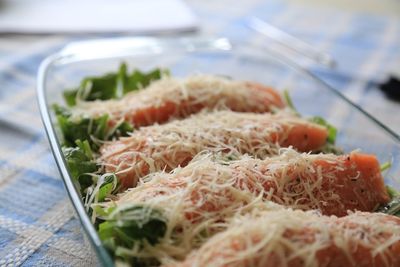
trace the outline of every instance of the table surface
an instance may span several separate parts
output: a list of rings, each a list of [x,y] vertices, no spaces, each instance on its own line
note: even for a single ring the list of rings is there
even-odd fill
[[[82,233],[78,220],[74,218],[73,212],[52,156],[39,116],[35,95],[35,84],[37,69],[43,59],[69,42],[88,38],[105,37],[100,35],[80,36],[48,35],[10,35],[0,35],[0,236],[0,266],[85,266],[96,265],[96,260]],[[198,0],[188,2],[199,18],[201,28],[197,35],[225,36],[235,40],[243,40],[261,45],[267,43],[266,39],[243,25],[250,16],[257,16],[322,50],[329,52],[338,63],[337,69],[329,69],[313,64],[301,62],[315,74],[341,92],[391,128],[395,132],[400,133],[400,104],[385,97],[377,86],[391,74],[400,73],[400,2],[387,0],[379,1],[352,1],[350,6],[346,0],[334,1],[296,0],[280,1],[276,0],[264,1],[255,0],[243,1],[205,1]]]

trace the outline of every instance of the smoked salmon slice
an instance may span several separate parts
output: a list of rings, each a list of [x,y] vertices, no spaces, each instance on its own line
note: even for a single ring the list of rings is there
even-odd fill
[[[166,124],[143,127],[133,132],[130,137],[121,138],[117,141],[110,142],[101,147],[99,163],[104,166],[106,172],[116,173],[124,189],[135,186],[139,178],[151,173],[163,170],[170,171],[179,166],[185,166],[196,155],[202,151],[223,152],[234,157],[246,154],[259,158],[264,158],[270,155],[276,155],[280,147],[287,147],[292,146],[296,149],[303,152],[314,151],[320,149],[326,144],[328,133],[327,128],[298,117],[288,112],[280,112],[275,114],[265,113],[261,114],[226,111],[216,111],[212,112],[203,112],[182,120],[173,121]]]

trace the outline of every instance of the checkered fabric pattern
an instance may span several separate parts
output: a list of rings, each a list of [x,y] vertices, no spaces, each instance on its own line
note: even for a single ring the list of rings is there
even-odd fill
[[[54,35],[38,36],[4,35],[0,37],[0,266],[90,266],[98,264],[76,218],[70,204],[48,145],[37,107],[35,95],[35,82],[38,66],[43,59],[70,41],[105,36],[62,36]],[[197,14],[201,23],[200,35],[224,36],[239,41],[244,41],[261,45],[266,44],[266,38],[244,26],[249,16],[257,16],[315,46],[332,54],[339,66],[333,70],[308,63],[305,65],[321,78],[342,92],[397,132],[400,133],[400,104],[387,100],[377,88],[377,84],[384,80],[391,71],[400,70],[400,19],[331,9],[291,5],[280,1],[236,1],[234,5],[225,1],[203,1],[197,0],[189,3]]]

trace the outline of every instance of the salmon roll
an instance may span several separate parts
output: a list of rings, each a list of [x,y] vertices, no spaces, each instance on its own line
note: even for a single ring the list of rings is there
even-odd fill
[[[293,147],[299,151],[304,152],[319,150],[327,143],[328,132],[327,128],[294,115],[288,112],[281,112],[274,114],[265,113],[261,114],[226,111],[215,111],[210,113],[203,112],[192,116],[186,119],[173,121],[166,124],[143,127],[132,133],[130,137],[121,138],[117,141],[110,142],[101,147],[100,152],[99,163],[104,167],[106,172],[115,172],[121,182],[123,188],[134,187],[139,178],[151,173],[163,170],[170,171],[179,166],[186,166],[200,151],[223,152],[233,157],[237,157],[244,154],[248,154],[257,158],[264,158],[271,155],[276,155],[280,147]]]
[[[149,86],[141,90],[128,93],[122,99],[102,101],[80,102],[74,108],[74,116],[80,117],[81,116],[97,117],[105,114],[109,114],[111,124],[116,122],[122,120],[132,123],[134,127],[145,126],[151,125],[157,123],[163,123],[173,118],[184,118],[203,109],[228,109],[240,112],[253,112],[260,113],[269,112],[273,110],[284,108],[285,104],[280,94],[272,88],[254,82],[238,81],[231,80],[225,77],[209,75],[194,75],[184,79],[168,77],[164,77],[160,80],[152,82]]]
[[[378,213],[367,213],[357,212],[342,218],[322,216],[309,212],[286,210],[281,210],[261,213],[257,217],[247,216],[238,219],[225,231],[216,235],[210,239],[198,250],[191,253],[184,262],[176,263],[169,266],[189,267],[211,266],[218,267],[281,267],[285,266],[298,267],[314,266],[335,267],[393,267],[400,266],[400,218]]]

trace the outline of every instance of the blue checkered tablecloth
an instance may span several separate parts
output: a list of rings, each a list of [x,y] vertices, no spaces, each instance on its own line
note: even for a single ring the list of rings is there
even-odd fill
[[[48,145],[37,107],[35,92],[35,83],[38,66],[44,58],[71,41],[105,36],[71,36],[49,35],[38,36],[14,35],[0,35],[0,266],[85,266],[96,265],[96,260],[90,247],[73,212]],[[400,133],[400,104],[385,98],[376,85],[386,79],[390,73],[400,73],[400,17],[375,15],[325,7],[302,6],[280,1],[235,1],[235,5],[227,1],[202,1],[198,0],[189,2],[199,19],[201,28],[197,35],[223,36],[239,41],[244,41],[264,45],[269,43],[265,38],[246,27],[246,22],[250,16],[257,16],[315,46],[330,53],[336,59],[338,66],[334,70],[298,60],[304,65],[321,78],[336,88],[398,133]]]

